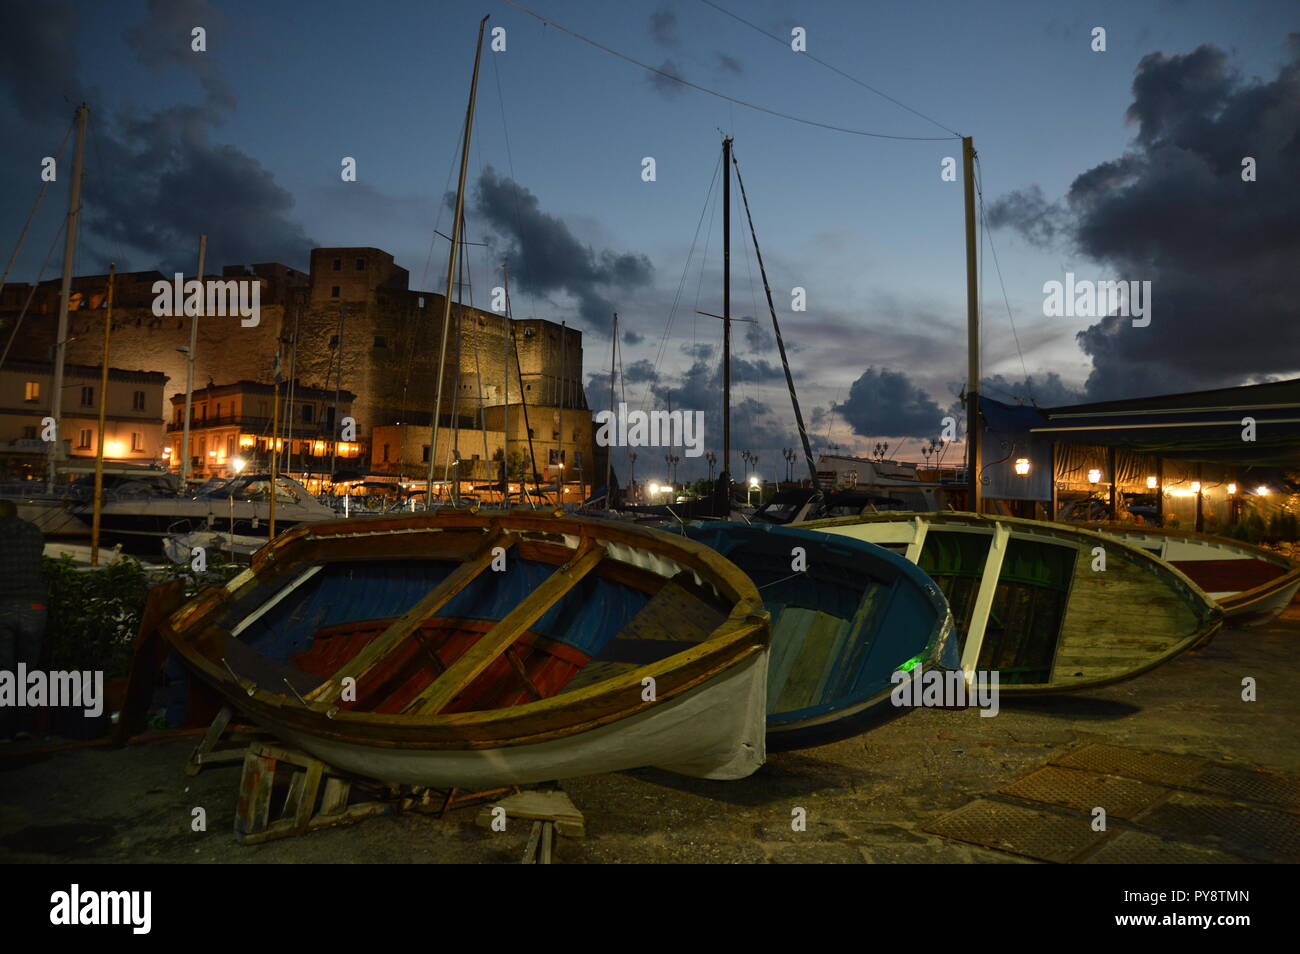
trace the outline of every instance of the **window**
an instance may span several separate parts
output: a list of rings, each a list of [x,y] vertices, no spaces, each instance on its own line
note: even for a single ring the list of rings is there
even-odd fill
[[[386,463],[390,461],[390,444],[384,444],[383,447],[382,461]]]
[[[524,338],[532,338],[534,335],[534,329],[530,328],[526,328],[524,331]]]
[[[78,448],[81,449],[87,449],[91,448],[92,434],[91,428],[80,429]]]
[[[422,445],[422,461],[428,463],[430,456],[430,449],[429,445]]]
[[[374,348],[381,349],[386,347],[386,337],[377,335],[374,338]]]
[[[29,381],[25,383],[25,401],[31,403],[38,401],[40,397],[40,383],[36,381]]]
[[[342,260],[340,259],[335,259],[333,262],[333,270],[337,271],[341,270]]]
[[[263,400],[258,402],[259,414],[260,417],[266,417],[268,409],[268,403]]]
[[[331,291],[331,298],[340,298],[340,286],[332,286]]]
[[[313,405],[309,404],[303,404],[301,408],[301,420],[306,423],[311,423],[313,419]]]
[[[356,258],[356,271],[365,270],[365,258]]]
[[[222,416],[222,404],[218,401],[216,405],[215,416],[216,419],[220,419]]]
[[[581,468],[583,465],[583,456],[581,451],[575,450],[574,457],[574,464],[575,468]]]
[[[226,455],[229,459],[235,456],[235,439],[233,435],[227,437],[227,446]]]
[[[145,410],[145,392],[137,390],[133,392],[133,410]]]
[[[552,440],[559,441],[561,437],[560,431],[554,429],[552,437]]]
[[[89,407],[94,405],[94,390],[93,386],[83,386],[81,389],[81,397],[80,402],[82,407]]]
[[[131,441],[131,448],[132,452],[143,452],[144,450],[143,434],[139,432],[132,432]]]

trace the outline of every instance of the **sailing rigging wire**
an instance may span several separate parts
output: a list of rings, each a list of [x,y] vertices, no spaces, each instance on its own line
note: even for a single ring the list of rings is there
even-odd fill
[[[842,70],[830,63],[804,50],[800,52],[802,58],[811,60],[856,84],[952,134],[952,136],[960,138],[960,134],[944,124]],[[789,40],[769,32],[711,0],[700,0],[704,4],[745,25],[785,47],[789,46]]]
[[[4,350],[0,355],[0,367],[2,367],[38,288],[46,268],[59,240],[66,228],[66,218],[56,231],[44,259],[33,282]]]
[[[982,187],[982,167],[977,154],[975,161],[976,172],[975,183],[980,213],[980,219],[983,235],[987,240],[1004,301],[1010,325],[1024,376],[1025,388],[1032,403],[1036,404],[1030,383],[1030,379],[1019,338],[992,236],[987,220]]]
[[[502,89],[498,57],[492,57],[501,113],[504,141],[511,182],[511,189],[514,207],[516,232],[522,243],[522,220],[519,197],[519,187],[514,167],[509,135],[507,118]],[[529,289],[530,312],[533,317],[537,315],[536,297],[533,291]]]
[[[0,291],[4,288],[13,266],[23,246],[31,224],[48,190],[51,180],[46,179],[42,184],[28,217],[22,228],[12,253],[0,278]],[[62,155],[76,122],[75,116],[68,128],[62,141],[54,157],[56,171]]]
[[[814,120],[755,104],[698,84],[630,57],[562,25],[534,11],[515,0],[502,0],[506,3],[531,16],[548,26],[553,27],[593,47],[665,79],[743,107],[797,123],[838,132],[865,137],[905,141],[948,141],[952,136],[934,137],[904,136],[857,129]]]
[[[654,364],[656,375],[665,355],[675,315],[680,303],[690,268],[690,263],[695,253],[705,216],[711,208],[714,190],[722,163],[719,155],[691,244],[668,317],[659,343]],[[642,395],[640,405],[643,410],[651,395],[653,380],[646,382],[646,393]]]

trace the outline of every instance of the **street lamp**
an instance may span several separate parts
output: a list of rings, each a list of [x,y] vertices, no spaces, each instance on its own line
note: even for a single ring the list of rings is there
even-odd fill
[[[1030,473],[1031,465],[1029,459],[1025,458],[1020,458],[1016,460],[1014,467],[1015,471],[1018,476],[1026,476]]]

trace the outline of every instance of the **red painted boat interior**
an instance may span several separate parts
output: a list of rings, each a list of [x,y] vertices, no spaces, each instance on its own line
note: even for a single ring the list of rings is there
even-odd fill
[[[1198,587],[1207,592],[1240,592],[1266,583],[1284,574],[1286,570],[1282,567],[1262,560],[1248,559],[1227,559],[1229,560],[1173,561],[1172,565],[1189,577]]]
[[[341,709],[388,714],[398,713],[495,624],[491,621],[435,617],[431,619],[357,683],[355,702],[340,702]],[[519,705],[558,694],[590,659],[572,647],[528,631],[509,650],[519,664],[518,669],[506,655],[500,656],[442,711],[446,713],[474,711]],[[320,629],[309,649],[292,657],[295,667],[326,680],[392,623],[393,619],[373,619]]]

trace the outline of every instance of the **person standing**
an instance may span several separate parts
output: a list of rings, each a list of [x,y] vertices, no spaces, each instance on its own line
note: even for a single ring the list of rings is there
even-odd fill
[[[15,504],[9,500],[0,500],[0,670],[17,675],[18,663],[24,663],[30,670],[39,666],[46,621],[47,588],[42,565],[44,541],[41,531],[32,523],[18,517]],[[0,743],[28,736],[23,730],[30,716],[26,709],[0,705]]]

